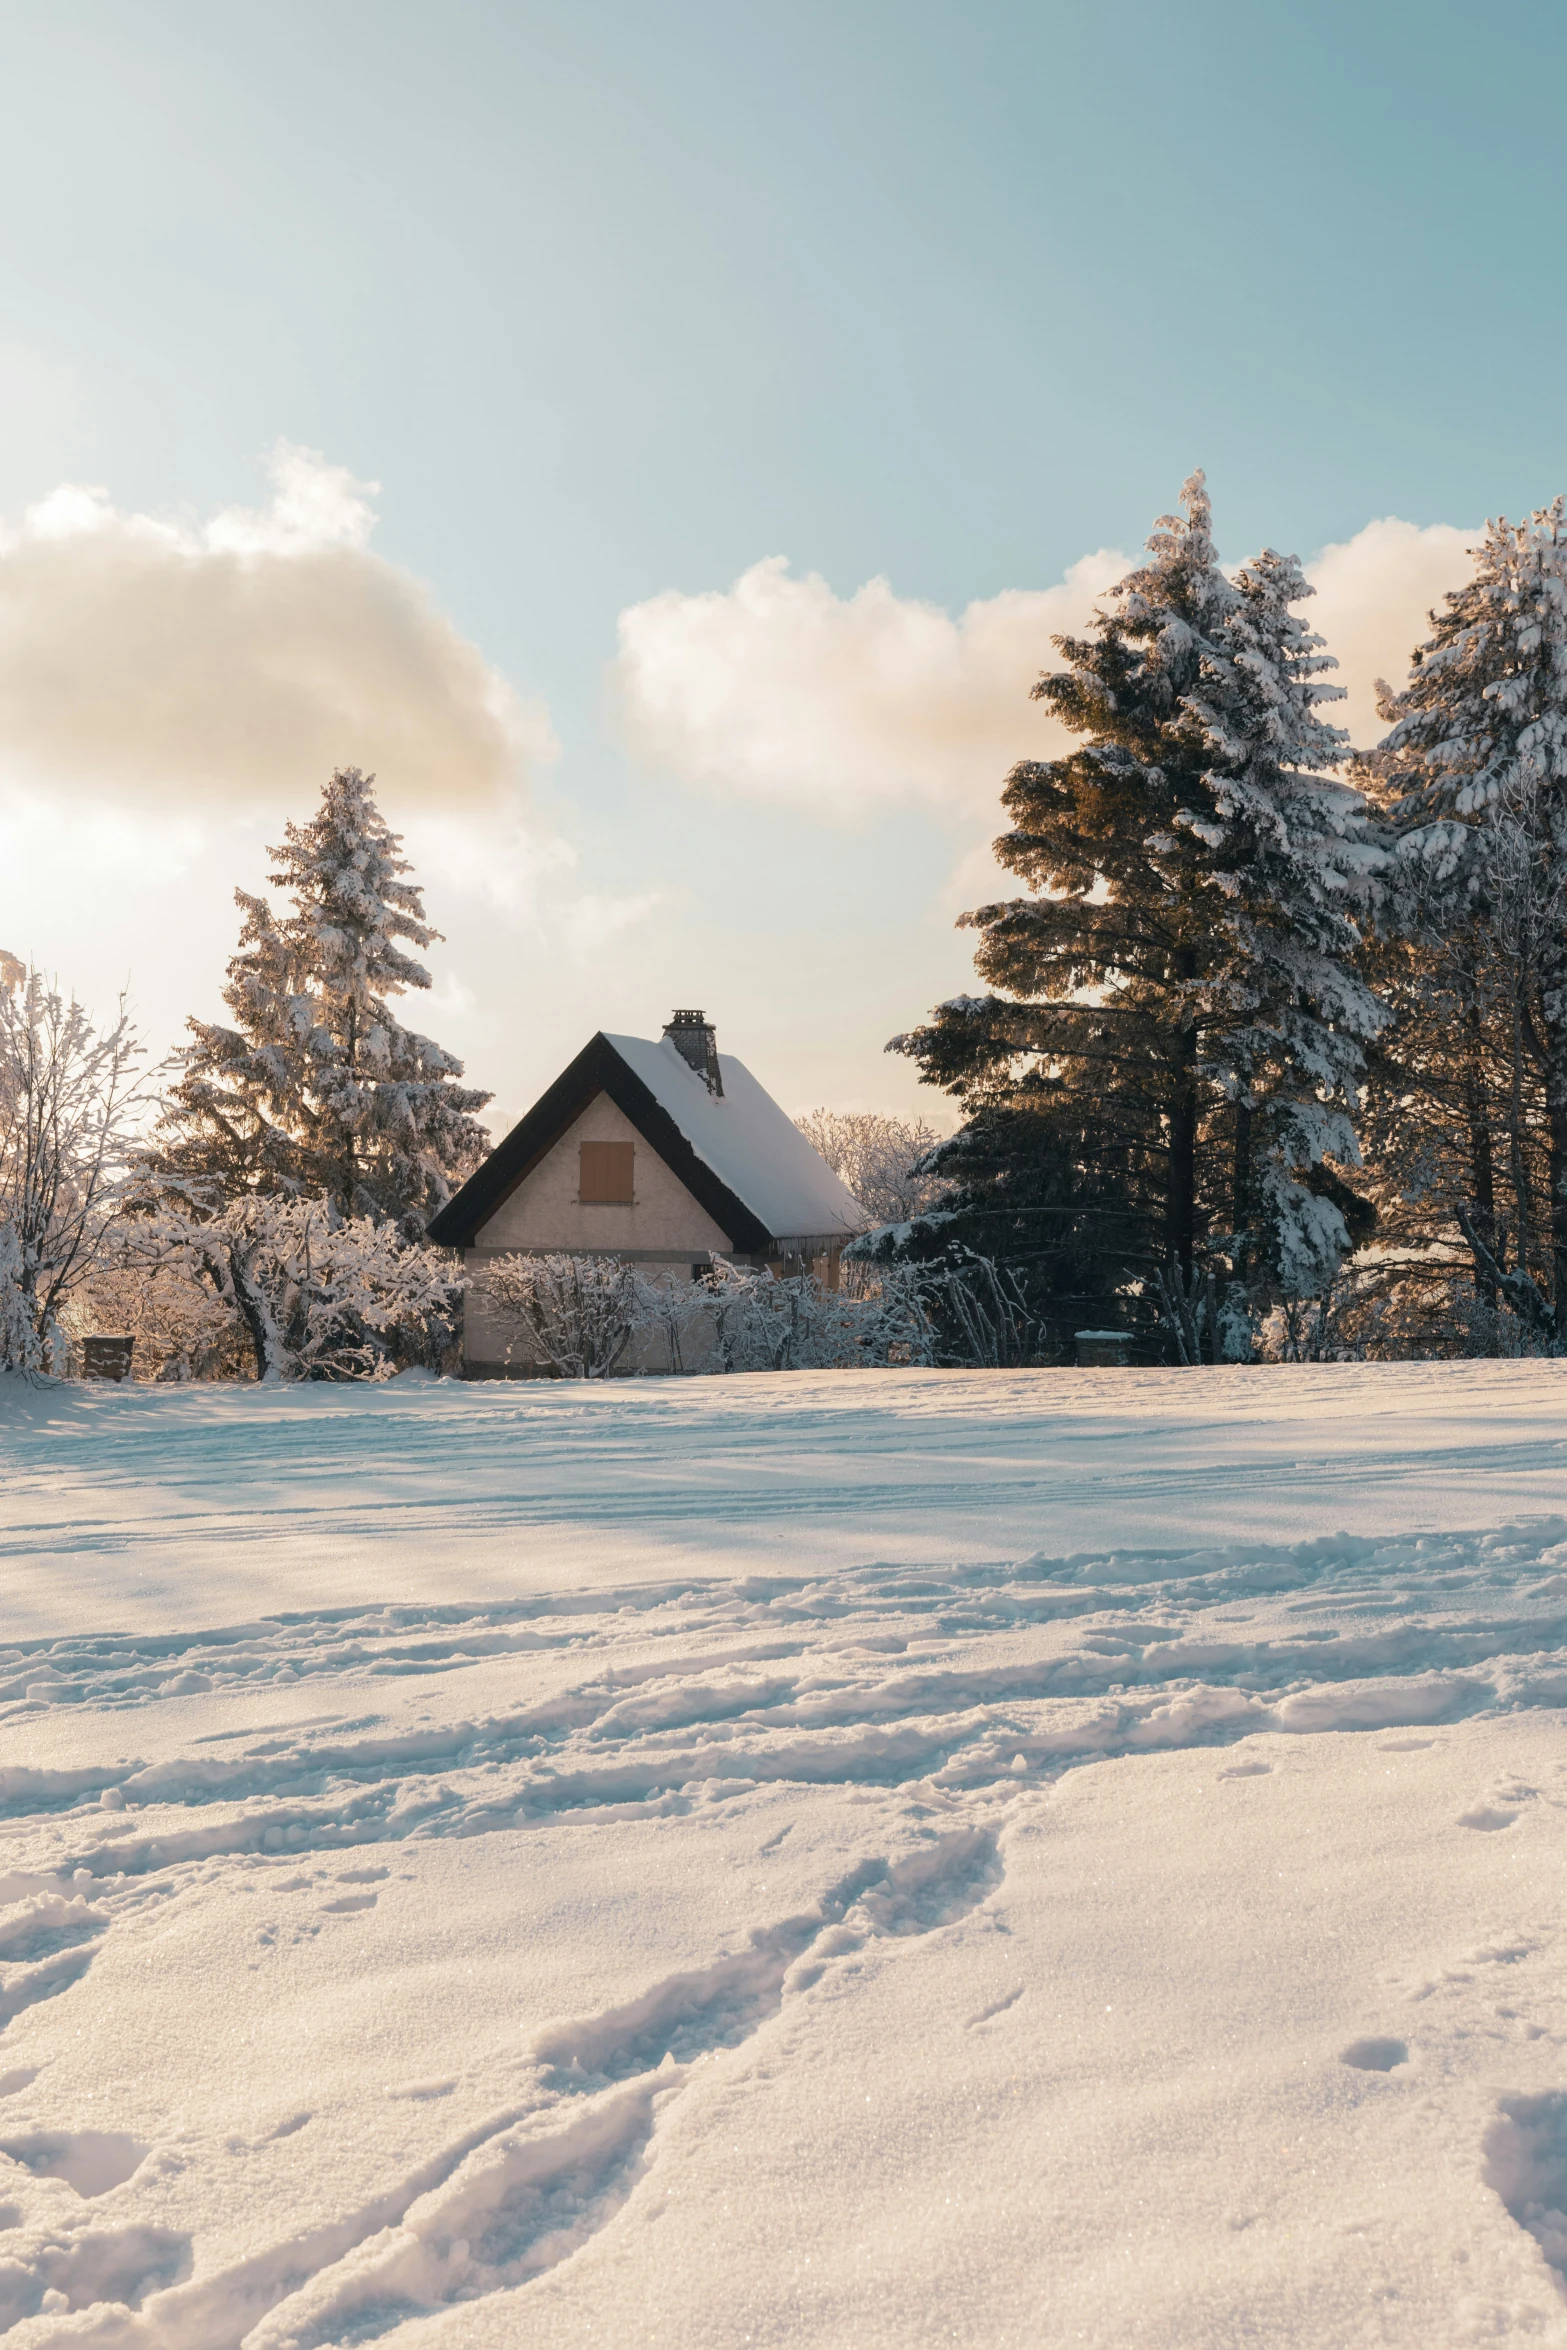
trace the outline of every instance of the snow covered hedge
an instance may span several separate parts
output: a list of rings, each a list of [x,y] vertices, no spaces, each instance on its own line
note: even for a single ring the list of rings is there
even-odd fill
[[[832,1291],[811,1276],[782,1278],[714,1256],[701,1279],[650,1277],[638,1268],[608,1257],[510,1255],[487,1262],[481,1278],[485,1301],[513,1326],[503,1359],[563,1378],[603,1378],[633,1370],[710,1373],[807,1368],[852,1368],[934,1361],[936,1334],[917,1273],[897,1268],[856,1288]]]

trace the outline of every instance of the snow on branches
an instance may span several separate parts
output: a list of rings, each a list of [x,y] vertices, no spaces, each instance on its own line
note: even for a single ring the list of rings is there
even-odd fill
[[[475,1280],[488,1306],[512,1326],[504,1358],[514,1368],[537,1375],[589,1379],[633,1372],[716,1373],[813,1368],[838,1369],[933,1361],[934,1330],[915,1274],[896,1269],[881,1273],[856,1292],[830,1290],[810,1275],[776,1278],[768,1271],[713,1256],[699,1278],[657,1277],[610,1257],[512,1254],[489,1260]]]
[[[382,1379],[411,1364],[436,1365],[456,1340],[458,1311],[465,1280],[447,1258],[405,1240],[395,1228],[367,1217],[342,1218],[329,1198],[293,1199],[254,1195],[209,1209],[198,1197],[166,1198],[136,1226],[131,1245],[147,1268],[171,1269],[204,1286],[248,1335],[258,1379]]]
[[[65,998],[40,972],[0,955],[0,1370],[63,1372],[68,1357],[62,1318],[74,1294],[91,1278],[125,1195],[131,1158],[150,1099],[151,1075],[139,1069],[143,1049],[122,1000],[113,1023],[98,1029],[80,1002]]]
[[[269,881],[291,899],[291,911],[279,915],[265,897],[236,892],[245,921],[223,994],[234,1026],[194,1020],[161,1135],[161,1163],[177,1177],[216,1179],[227,1198],[254,1190],[326,1194],[342,1216],[402,1221],[411,1235],[441,1206],[489,1146],[475,1114],[491,1096],[460,1084],[462,1062],[397,1019],[390,1001],[410,989],[428,989],[430,974],[405,948],[425,948],[440,935],[424,919],[421,893],[372,793],[373,778],[346,767],[332,775],[308,824],[288,824]]]

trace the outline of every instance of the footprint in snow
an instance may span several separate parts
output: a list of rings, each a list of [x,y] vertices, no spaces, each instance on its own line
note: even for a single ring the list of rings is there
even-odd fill
[[[86,2131],[77,2133],[33,2132],[0,2141],[0,2155],[30,2171],[34,2176],[60,2178],[79,2196],[90,2200],[129,2180],[150,2151],[149,2146],[125,2133]]]
[[[1019,1985],[990,2004],[967,2020],[966,2028],[973,2029],[983,2025],[1010,2011],[1023,1998],[1025,1986]]]
[[[1503,2097],[1483,2141],[1481,2176],[1516,2224],[1532,2236],[1558,2281],[1567,2286],[1567,2094],[1551,2093]]]
[[[682,2091],[697,2059],[747,2041],[791,1996],[808,1989],[832,1958],[871,1939],[908,1940],[960,1922],[998,1890],[1004,1869],[992,1834],[967,1828],[934,1839],[897,1861],[868,1860],[828,1890],[812,1912],[752,1933],[748,1947],[665,1979],[622,2007],[554,2026],[529,2052],[558,2104],[503,2115],[364,2208],[314,2275],[301,2280],[282,2254],[265,2254],[243,2266],[253,2350],[322,2350],[392,2332],[403,2321],[526,2284],[569,2257],[612,2220],[638,2186],[664,2102]],[[222,2275],[176,2291],[159,2314],[182,2342],[218,2340],[195,2329],[234,2296]],[[419,2100],[447,2095],[455,2083],[439,2079],[387,2087],[386,2096]],[[1021,1987],[988,2012],[1000,2015],[1021,1996]],[[237,2350],[238,2334],[222,2336],[222,2350]]]
[[[1409,2061],[1407,2044],[1397,2038],[1372,2036],[1353,2041],[1340,2051],[1340,2060],[1348,2066],[1363,2071],[1387,2073]]]
[[[138,2310],[147,2296],[189,2274],[191,2263],[191,2237],[159,2226],[135,2225],[112,2231],[95,2225],[78,2232],[54,2227],[28,2231],[28,2240],[7,2246],[7,2257],[0,2265],[0,2334],[32,2315],[54,2316],[107,2303]],[[0,2225],[16,2229],[20,2219],[0,2213]],[[63,2339],[53,2332],[45,2339]]]
[[[1511,1827],[1519,1816],[1522,1809],[1537,1793],[1533,1787],[1510,1781],[1494,1788],[1490,1797],[1476,1804],[1459,1816],[1457,1825],[1484,1832],[1494,1832]]]

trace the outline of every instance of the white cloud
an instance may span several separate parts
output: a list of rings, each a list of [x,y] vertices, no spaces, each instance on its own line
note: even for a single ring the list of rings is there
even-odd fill
[[[1039,672],[1055,663],[1052,636],[1080,628],[1132,562],[1104,549],[1074,565],[1061,584],[1046,590],[1011,590],[969,605],[957,620],[933,605],[899,597],[882,578],[841,599],[819,575],[792,578],[782,556],[759,562],[725,592],[661,594],[622,613],[613,682],[628,745],[641,761],[691,782],[742,796],[791,802],[827,815],[857,818],[896,801],[918,800],[955,815],[993,814],[1004,774],[1019,756],[1051,756],[1066,747],[1066,733],[1028,694]],[[1379,675],[1400,683],[1431,606],[1465,576],[1474,534],[1447,525],[1417,526],[1389,519],[1373,522],[1346,543],[1327,547],[1306,569],[1318,592],[1305,615],[1337,656],[1348,699],[1330,713],[1362,745],[1380,734],[1373,689]]]
[[[1375,709],[1375,682],[1381,677],[1397,688],[1405,682],[1411,650],[1429,635],[1428,614],[1446,592],[1459,586],[1472,569],[1468,552],[1481,534],[1441,523],[1422,528],[1390,517],[1369,523],[1349,541],[1328,546],[1304,568],[1317,593],[1302,610],[1310,626],[1324,638],[1340,664],[1334,681],[1346,689],[1347,699],[1326,713],[1347,730],[1355,747],[1368,747],[1386,730]]]
[[[468,806],[491,802],[557,749],[545,711],[521,700],[446,619],[420,582],[368,550],[377,489],[306,450],[280,445],[272,457],[273,500],[261,511],[226,510],[199,526],[118,511],[103,489],[63,484],[0,536],[0,775],[14,784],[168,809],[308,805],[334,764],[373,769],[390,804]]]
[[[882,578],[841,599],[818,574],[793,579],[782,556],[756,563],[726,592],[662,594],[622,613],[614,682],[628,744],[642,761],[690,780],[745,795],[807,803],[825,814],[856,816],[908,797],[957,812],[994,804],[1003,776],[1018,758],[1060,749],[1063,733],[1028,693],[1041,668],[1052,660],[1051,635],[1084,625],[1096,599],[1130,567],[1123,555],[1105,550],[1077,562],[1062,583],[1045,591],[1013,590],[970,604],[957,620],[936,606],[898,597]]]

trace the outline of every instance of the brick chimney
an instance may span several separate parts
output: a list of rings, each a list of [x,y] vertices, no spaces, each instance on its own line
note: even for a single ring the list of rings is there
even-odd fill
[[[714,1097],[722,1097],[723,1089],[716,1047],[716,1032],[700,1009],[676,1009],[663,1032],[664,1038],[673,1044],[682,1057],[703,1080]]]

